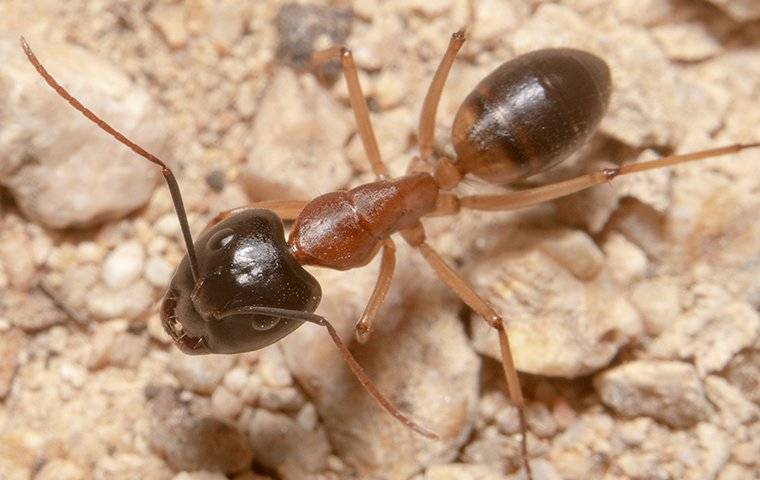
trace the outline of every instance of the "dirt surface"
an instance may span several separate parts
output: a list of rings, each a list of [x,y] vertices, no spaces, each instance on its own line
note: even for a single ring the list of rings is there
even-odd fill
[[[305,199],[372,180],[339,70],[329,64],[314,74],[304,72],[311,52],[340,42],[352,47],[383,158],[397,176],[417,152],[416,129],[423,96],[452,32],[467,26],[467,40],[452,70],[439,111],[436,133],[441,150],[451,154],[450,125],[459,105],[480,79],[506,59],[541,47],[566,46],[590,50],[610,64],[614,90],[608,114],[591,142],[559,167],[509,187],[520,188],[548,183],[590,170],[721,145],[760,140],[760,12],[755,1],[604,1],[410,0],[301,3],[220,1],[4,1],[0,8],[0,479],[427,479],[525,479],[521,469],[517,415],[505,392],[494,333],[438,282],[419,256],[399,239],[396,280],[368,345],[349,345],[381,390],[417,419],[444,435],[440,443],[420,439],[378,408],[348,372],[322,328],[305,326],[275,346],[243,355],[191,357],[178,352],[162,329],[156,306],[185,251],[168,192],[154,166],[120,147],[53,95],[24,60],[17,37],[23,33],[42,60],[86,105],[170,162],[179,179],[193,230],[197,235],[217,212],[256,201],[280,198]],[[760,479],[760,235],[760,150],[628,177],[523,212],[470,212],[425,221],[430,241],[505,317],[528,402],[529,448],[535,479]],[[367,268],[346,273],[314,269],[324,292],[320,309],[349,343],[380,266],[376,258]],[[467,179],[457,190],[465,194],[503,192],[507,188]]]

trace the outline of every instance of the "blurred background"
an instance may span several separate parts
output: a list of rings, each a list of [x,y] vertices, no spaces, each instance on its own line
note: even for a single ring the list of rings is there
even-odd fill
[[[23,56],[17,38],[23,33],[43,63],[83,103],[175,168],[195,234],[218,212],[264,199],[305,199],[372,180],[338,67],[308,68],[312,51],[343,43],[352,49],[384,160],[400,176],[416,151],[418,117],[423,97],[452,32],[466,26],[468,38],[452,70],[438,114],[437,140],[450,153],[450,124],[464,97],[495,67],[519,54],[544,47],[567,46],[589,50],[609,63],[615,89],[599,133],[579,153],[555,169],[508,187],[468,180],[458,191],[486,193],[549,183],[593,169],[760,138],[760,4],[753,0],[577,0],[555,1],[482,0],[285,2],[275,1],[1,1],[0,10],[0,479],[427,479],[520,479],[519,424],[500,375],[496,336],[440,284],[416,254],[400,244],[395,283],[368,345],[350,346],[380,388],[404,410],[445,437],[437,443],[418,438],[377,407],[343,365],[325,331],[306,325],[275,346],[245,355],[188,357],[172,346],[161,326],[156,307],[184,252],[171,202],[158,170],[90,124],[46,86]],[[425,222],[431,242],[505,316],[528,401],[529,446],[536,479],[750,479],[760,472],[760,221],[760,152],[749,152],[629,177],[536,208],[510,213],[469,212]],[[324,292],[320,310],[350,341],[377,274],[377,261],[351,273],[315,270]]]

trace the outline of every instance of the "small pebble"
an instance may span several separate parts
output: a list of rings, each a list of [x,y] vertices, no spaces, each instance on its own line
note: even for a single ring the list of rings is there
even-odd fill
[[[101,275],[104,282],[109,288],[116,289],[123,288],[134,282],[140,275],[143,269],[145,256],[143,246],[139,243],[135,241],[127,241],[115,248],[112,252],[108,254],[103,262]]]
[[[145,279],[155,287],[163,288],[167,287],[175,270],[176,269],[161,257],[154,257],[149,258],[145,264]]]

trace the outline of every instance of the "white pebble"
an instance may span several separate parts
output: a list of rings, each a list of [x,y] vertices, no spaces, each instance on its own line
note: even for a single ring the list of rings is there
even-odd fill
[[[101,273],[102,278],[105,284],[110,288],[117,289],[125,287],[131,284],[139,277],[144,265],[144,250],[141,244],[135,241],[127,241],[114,249],[104,260]]]
[[[170,281],[174,272],[174,268],[165,260],[163,258],[154,256],[148,259],[145,265],[145,276],[149,283],[157,287],[166,287]]]

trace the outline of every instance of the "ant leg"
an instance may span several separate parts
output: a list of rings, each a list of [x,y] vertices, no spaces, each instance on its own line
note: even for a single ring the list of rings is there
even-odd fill
[[[571,179],[543,186],[505,194],[464,196],[459,199],[459,207],[478,210],[508,210],[522,208],[542,203],[581,191],[596,185],[610,181],[618,176],[654,169],[672,166],[679,164],[738,152],[747,149],[760,147],[760,142],[749,144],[737,144],[689,153],[666,156],[655,160],[624,165],[617,168],[607,168]]]
[[[391,284],[396,262],[395,251],[395,244],[391,238],[387,238],[384,242],[380,268],[374,289],[367,305],[360,319],[356,325],[356,337],[358,342],[364,344],[368,340],[372,327],[372,322],[384,300]]]
[[[370,120],[368,107],[360,84],[356,68],[351,51],[343,46],[337,46],[313,53],[310,68],[314,68],[334,58],[340,59],[344,76],[348,87],[350,101],[356,120],[359,134],[372,169],[378,179],[388,178],[389,174],[386,166],[381,158],[376,138]]]
[[[381,393],[367,375],[362,366],[358,363],[342,340],[333,326],[323,317],[314,313],[268,307],[251,306],[238,309],[234,313],[246,312],[246,313],[267,315],[275,317],[283,317],[307,321],[325,327],[339,351],[344,361],[349,367],[357,379],[369,394],[381,407],[407,427],[429,439],[439,439],[438,435],[429,429],[417,423],[403,413]]]
[[[501,361],[511,402],[517,407],[519,413],[521,433],[521,447],[524,464],[528,479],[532,479],[532,473],[528,457],[527,440],[527,429],[524,410],[525,402],[511,351],[508,335],[501,316],[458,274],[454,271],[434,249],[426,243],[424,229],[421,224],[414,228],[400,232],[404,238],[412,247],[417,248],[441,281],[447,285],[459,298],[486,321],[498,334],[501,353]]]
[[[447,77],[457,54],[465,40],[465,30],[463,29],[452,34],[448,47],[434,75],[423,103],[420,118],[418,130],[420,155],[419,160],[423,162],[432,154],[434,141],[435,120],[440,99]]]

